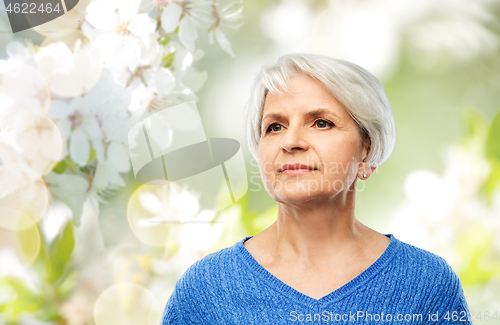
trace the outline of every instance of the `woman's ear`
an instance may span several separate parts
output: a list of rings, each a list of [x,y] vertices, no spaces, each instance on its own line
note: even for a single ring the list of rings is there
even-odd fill
[[[366,138],[363,143],[363,148],[364,154],[363,152],[363,157],[362,161],[365,162],[366,162],[366,159],[370,151],[371,147],[371,140],[368,138]]]

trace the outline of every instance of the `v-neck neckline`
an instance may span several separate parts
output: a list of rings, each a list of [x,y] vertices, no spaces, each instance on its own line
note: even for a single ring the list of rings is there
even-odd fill
[[[301,304],[311,307],[320,305],[324,306],[328,304],[341,299],[369,280],[386,267],[384,266],[395,256],[401,242],[391,234],[383,234],[390,239],[390,243],[380,257],[365,270],[347,283],[319,299],[316,299],[305,294],[284,283],[257,262],[253,256],[243,244],[243,243],[254,236],[248,236],[236,243],[235,248],[251,271],[258,275],[265,283],[287,297]]]

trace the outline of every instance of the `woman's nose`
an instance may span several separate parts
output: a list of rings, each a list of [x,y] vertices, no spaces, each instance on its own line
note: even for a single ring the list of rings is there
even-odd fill
[[[290,125],[286,131],[283,137],[281,145],[283,150],[291,153],[294,149],[299,150],[306,150],[309,148],[309,144],[306,138],[305,130],[304,130],[303,126],[294,126]]]

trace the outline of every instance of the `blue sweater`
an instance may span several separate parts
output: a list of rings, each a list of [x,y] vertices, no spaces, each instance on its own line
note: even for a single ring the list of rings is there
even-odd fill
[[[301,293],[279,280],[258,263],[242,243],[253,236],[246,237],[232,246],[211,254],[196,262],[186,271],[178,282],[164,310],[162,324],[332,324],[336,323],[349,324],[377,324],[381,322],[385,324],[473,324],[468,320],[469,312],[459,278],[444,259],[434,254],[398,240],[391,234],[386,234],[390,239],[390,243],[384,252],[371,266],[349,282],[318,300]]]

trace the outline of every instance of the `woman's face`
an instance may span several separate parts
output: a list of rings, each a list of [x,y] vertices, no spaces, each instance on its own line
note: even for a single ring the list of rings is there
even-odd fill
[[[259,166],[265,188],[275,201],[285,203],[298,203],[321,199],[329,200],[344,191],[353,190],[352,186],[360,170],[360,163],[368,152],[369,142],[363,145],[356,123],[338,100],[333,96],[319,83],[307,75],[299,74],[290,79],[289,87],[293,94],[276,94],[268,93],[265,99],[259,149]],[[305,164],[305,169],[285,165]]]

